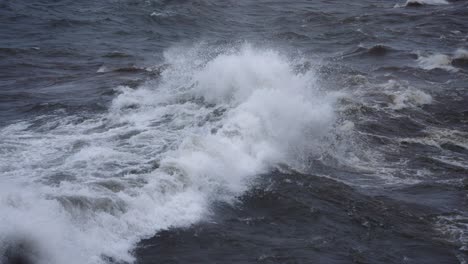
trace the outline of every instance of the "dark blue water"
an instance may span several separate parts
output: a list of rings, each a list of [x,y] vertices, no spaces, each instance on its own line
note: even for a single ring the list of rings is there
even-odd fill
[[[131,0],[73,1],[64,0],[18,1],[0,0],[0,209],[0,263],[398,263],[467,263],[468,257],[468,2],[439,0],[401,1],[235,1]]]

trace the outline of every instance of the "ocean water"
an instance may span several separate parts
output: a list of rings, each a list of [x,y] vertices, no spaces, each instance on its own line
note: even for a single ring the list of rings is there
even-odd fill
[[[381,1],[178,0],[59,0],[17,1],[0,0],[0,211],[0,263],[11,264],[289,263],[468,263],[468,1],[423,0]]]

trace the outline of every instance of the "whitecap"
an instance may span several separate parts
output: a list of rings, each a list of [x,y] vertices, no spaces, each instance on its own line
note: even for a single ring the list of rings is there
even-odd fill
[[[407,90],[395,92],[392,96],[393,105],[392,108],[395,109],[401,109],[409,107],[414,107],[414,106],[418,107],[424,105],[433,103],[432,102],[432,96],[420,90],[412,89],[407,89]]]
[[[441,69],[447,70],[450,71],[455,71],[459,70],[451,65],[452,61],[452,57],[449,56],[444,54],[432,54],[434,55],[424,56],[419,56],[417,60],[418,63],[421,68],[426,70]]]

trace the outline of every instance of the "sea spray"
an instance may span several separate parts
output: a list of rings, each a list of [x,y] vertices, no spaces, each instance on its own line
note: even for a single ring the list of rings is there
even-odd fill
[[[201,220],[209,214],[210,202],[217,200],[230,201],[248,189],[256,175],[267,172],[279,164],[300,167],[306,156],[318,150],[322,139],[332,128],[334,121],[334,97],[319,92],[313,71],[297,73],[291,60],[277,52],[244,45],[239,48],[208,56],[201,49],[174,49],[166,52],[166,67],[159,79],[135,89],[120,87],[120,93],[113,101],[108,113],[83,119],[75,116],[48,117],[49,121],[35,129],[25,129],[34,121],[26,121],[0,129],[0,144],[4,151],[0,152],[1,181],[0,204],[0,236],[3,253],[15,243],[10,237],[26,238],[31,244],[33,261],[37,263],[103,263],[107,260],[133,262],[132,248],[140,239],[150,236],[163,229],[186,226]]]

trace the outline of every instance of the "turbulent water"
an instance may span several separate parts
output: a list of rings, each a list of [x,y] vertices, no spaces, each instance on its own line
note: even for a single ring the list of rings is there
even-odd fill
[[[226,263],[468,263],[468,1],[433,0],[379,1],[179,0],[62,0],[18,1],[0,0],[0,231],[0,264]]]

